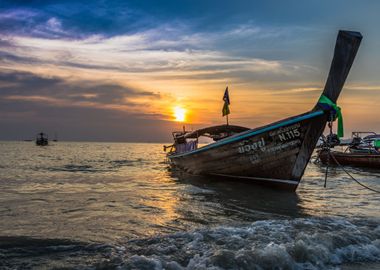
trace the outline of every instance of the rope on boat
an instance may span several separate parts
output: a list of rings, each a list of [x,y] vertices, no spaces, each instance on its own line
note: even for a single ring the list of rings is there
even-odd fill
[[[322,94],[318,102],[318,105],[325,111],[329,111],[330,115],[329,122],[332,122],[338,119],[337,134],[340,139],[344,136],[343,117],[342,112],[341,114],[341,109],[336,103],[331,100],[326,96]]]
[[[367,189],[376,193],[380,193],[380,191],[367,186],[360,182],[354,177],[339,163],[335,157],[331,152],[331,140],[333,132],[332,130],[333,122],[334,121],[329,121],[328,124],[330,135],[327,139],[325,148],[327,151],[327,164],[325,174],[324,188],[326,188],[328,173],[330,162],[330,155],[334,161],[348,176],[358,184],[363,187]]]
[[[332,158],[339,167],[353,180],[358,184],[363,187],[374,192],[379,193],[380,193],[380,191],[367,186],[360,182],[347,171],[336,159],[332,153],[331,155],[331,140],[333,132],[332,130],[333,124],[333,122],[331,116],[330,117],[330,122],[329,120],[328,125],[330,132],[330,136],[328,136],[324,149],[327,151],[327,164],[325,174],[325,182],[323,186],[324,187],[326,187],[327,182],[327,178],[329,170],[330,162],[330,155]]]
[[[380,191],[372,188],[365,185],[360,182],[347,171],[337,160],[334,156],[335,155],[332,155],[330,151],[328,153],[330,157],[331,154],[331,156],[335,162],[348,176],[358,184],[363,187],[371,191],[378,193],[380,193]],[[327,176],[326,177],[327,179]]]
[[[327,184],[328,173],[330,162],[331,146],[332,148],[331,144],[333,132],[332,127],[333,129],[333,119],[334,115],[333,111],[330,111],[330,116],[328,124],[330,134],[329,135],[327,138],[326,143],[324,148],[326,149],[328,153],[327,158],[327,164],[325,174],[324,188],[326,188]]]
[[[330,147],[328,150],[327,163],[325,174],[324,187],[325,189],[327,185],[327,183],[328,173],[330,161],[330,153],[331,155],[330,151]]]

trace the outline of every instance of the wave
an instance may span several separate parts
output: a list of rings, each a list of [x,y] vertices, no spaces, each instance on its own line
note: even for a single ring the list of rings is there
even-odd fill
[[[135,239],[113,245],[89,243],[55,239],[36,239],[24,237],[0,237],[0,267],[22,267],[54,266],[69,267],[84,269],[126,269],[183,270],[208,269],[213,270],[232,269],[338,269],[343,266],[355,266],[362,262],[369,267],[380,266],[380,226],[378,220],[350,220],[342,218],[299,218],[290,220],[270,220],[258,221],[248,225],[222,226],[147,238]]]
[[[334,269],[341,264],[364,262],[380,262],[380,227],[376,221],[356,222],[338,218],[301,218],[303,219],[258,221],[249,226],[235,227],[220,227],[145,239],[130,241],[127,246],[127,254],[121,266],[127,269]]]
[[[106,172],[110,170],[96,168],[90,165],[82,165],[70,164],[66,164],[65,166],[59,167],[49,168],[50,171],[55,171],[74,172],[83,172],[87,173],[98,172]]]
[[[128,159],[114,160],[110,161],[110,164],[114,167],[132,166],[135,166],[142,165],[146,162],[143,159],[139,158],[135,159],[131,159],[133,160]]]
[[[85,164],[68,164],[64,165],[61,167],[53,167],[48,169],[51,171],[78,172],[90,173],[97,172],[108,172],[115,171],[125,166],[140,166],[144,164],[144,160],[139,158],[140,159],[130,160],[126,159],[120,160],[114,160],[105,162],[103,161],[96,161],[86,160],[86,161]],[[92,165],[86,164],[86,163],[90,163]]]
[[[58,269],[73,269],[80,265],[84,268],[90,267],[94,261],[99,261],[104,260],[104,256],[112,253],[115,248],[109,245],[94,243],[89,243],[64,239],[45,239],[22,236],[0,236],[0,269],[57,269],[57,265],[59,265]]]

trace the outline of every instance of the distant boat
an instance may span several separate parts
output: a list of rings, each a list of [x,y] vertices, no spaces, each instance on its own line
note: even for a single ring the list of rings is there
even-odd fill
[[[54,142],[58,142],[58,137],[56,132],[54,135],[54,139],[53,140]]]
[[[357,132],[352,132],[352,140],[348,148],[349,152],[354,153],[367,153],[380,154],[380,134],[378,134],[374,132],[359,132],[355,131]],[[363,133],[364,134],[370,134],[366,136],[362,137]]]
[[[319,138],[323,132],[327,122],[331,114],[331,110],[317,103],[313,109],[306,113],[285,119],[265,126],[253,129],[237,126],[225,125],[210,127],[190,132],[184,131],[173,132],[174,145],[163,147],[170,150],[167,156],[171,165],[193,174],[197,174],[238,179],[247,179],[258,183],[291,190],[296,190],[313,151]],[[362,38],[361,33],[348,31],[339,31],[337,39],[333,58],[328,78],[323,93],[331,102],[336,103],[355,57]],[[198,148],[198,139],[201,135],[213,138],[215,142]]]
[[[376,134],[375,132],[353,132],[351,142],[348,144],[338,144],[341,146],[346,146],[346,149],[343,151],[337,151],[329,150],[323,147],[318,152],[318,156],[323,164],[330,164],[348,166],[361,167],[376,168],[380,169],[380,134]],[[371,134],[362,138],[361,138],[363,134]],[[328,156],[330,151],[330,159]]]
[[[38,134],[36,138],[36,145],[40,146],[44,146],[48,145],[48,138],[47,134],[46,134],[42,132]]]

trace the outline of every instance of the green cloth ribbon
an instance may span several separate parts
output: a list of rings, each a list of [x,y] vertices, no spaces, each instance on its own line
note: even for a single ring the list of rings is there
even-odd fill
[[[338,119],[338,123],[337,134],[340,138],[344,136],[343,119],[342,113],[341,112],[341,108],[327,97],[325,95],[321,95],[320,99],[319,99],[318,103],[326,104],[330,106],[335,110],[336,114],[334,119],[333,120],[335,121],[337,117]]]

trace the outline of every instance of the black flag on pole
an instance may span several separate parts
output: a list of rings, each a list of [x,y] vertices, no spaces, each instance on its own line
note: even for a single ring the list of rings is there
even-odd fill
[[[230,114],[229,105],[230,105],[230,101],[229,96],[228,87],[227,87],[224,94],[223,98],[224,104],[222,111],[222,115],[225,116],[229,114]]]

